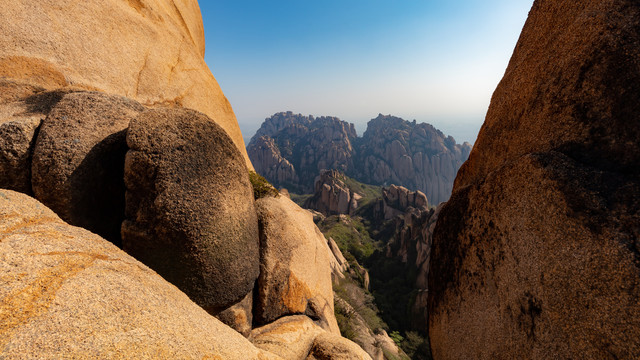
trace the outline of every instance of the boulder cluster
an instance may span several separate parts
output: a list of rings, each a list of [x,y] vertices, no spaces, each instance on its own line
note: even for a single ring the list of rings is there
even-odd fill
[[[341,337],[334,314],[330,266],[339,261],[309,214],[284,196],[255,199],[243,145],[229,135],[238,124],[203,60],[197,31],[202,28],[197,1],[185,1],[168,9],[164,0],[144,0],[126,2],[86,1],[82,5],[105,16],[105,21],[79,24],[73,20],[86,15],[77,5],[46,1],[2,7],[0,14],[11,21],[0,24],[0,43],[4,45],[0,57],[0,230],[0,358],[137,358],[308,359],[370,358],[359,346]],[[84,48],[53,30],[37,34],[33,29],[55,27],[51,22],[73,24],[70,32],[91,32],[95,26],[112,29],[113,15],[122,13],[124,23],[132,19],[132,30],[141,36],[152,29],[142,44],[150,48],[139,78],[138,92],[131,94],[124,60],[117,69],[123,72],[116,82],[111,76],[110,60],[81,52]],[[175,80],[187,89],[177,101],[156,101],[158,96],[170,96]],[[164,72],[174,46],[181,47],[170,74]],[[123,47],[130,47],[127,62],[142,50],[120,38]],[[61,54],[42,44],[52,41],[73,54]],[[211,90],[209,101],[203,101],[202,86]],[[127,30],[111,36],[130,37]],[[188,64],[196,67],[186,72],[181,70]],[[163,39],[153,37],[169,31]]]

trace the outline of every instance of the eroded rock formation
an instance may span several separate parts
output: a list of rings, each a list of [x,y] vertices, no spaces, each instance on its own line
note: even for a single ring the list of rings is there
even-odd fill
[[[358,138],[353,125],[335,118],[304,116],[287,112],[276,114],[265,121],[248,146],[248,152],[258,172],[279,187],[285,187],[295,192],[310,193],[314,191],[314,179],[323,170],[337,170],[364,183],[381,185],[396,184],[424,192],[431,201],[437,204],[449,198],[457,170],[468,157],[471,147],[468,143],[459,144],[429,124],[410,122],[396,117],[380,115],[370,121],[362,138]]]
[[[283,112],[266,119],[248,145],[248,152],[257,172],[264,176],[277,187],[285,187],[292,191],[300,193],[309,193],[313,192],[315,178],[325,169],[333,169],[345,172],[354,167],[353,161],[354,151],[353,142],[357,137],[354,126],[335,117],[321,117],[305,116],[288,112]]]
[[[414,192],[402,187],[392,186],[382,189],[382,197],[376,204],[374,208],[374,217],[381,221],[392,220],[395,230],[392,237],[387,244],[386,251],[386,257],[398,259],[408,267],[407,273],[414,274],[413,289],[417,292],[412,300],[411,313],[411,327],[423,331],[423,327],[428,318],[427,306],[428,292],[428,277],[433,233],[438,216],[443,204],[434,209],[429,208],[426,196],[418,190]]]
[[[456,174],[463,162],[468,158],[471,147],[469,143],[457,144],[451,136],[446,137],[442,132],[425,123],[409,122],[397,117],[381,115],[371,120],[363,136],[358,155],[358,179],[370,179],[369,183],[376,184],[392,184],[401,185],[410,189],[422,191],[432,203],[436,204],[445,201],[449,198]]]
[[[596,1],[536,0],[532,8],[504,77],[495,92],[487,116],[469,160],[461,169],[456,180],[452,197],[442,210],[434,234],[429,282],[429,331],[434,359],[486,359],[613,358],[640,358],[640,226],[640,65],[640,4],[635,1]]]
[[[358,201],[363,197],[349,188],[343,181],[344,175],[335,170],[323,170],[320,175],[316,177],[314,186],[315,190],[313,196],[305,201],[304,208],[315,210],[326,216],[342,214],[353,215],[358,206]]]

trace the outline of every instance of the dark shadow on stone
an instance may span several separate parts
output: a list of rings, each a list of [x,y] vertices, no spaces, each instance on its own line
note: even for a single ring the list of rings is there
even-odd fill
[[[125,217],[125,200],[124,167],[125,156],[128,149],[126,142],[126,129],[109,136],[93,147],[70,177],[72,191],[71,196],[73,205],[72,216],[76,221],[75,225],[85,228],[98,234],[122,249],[122,242],[120,232],[121,224]]]

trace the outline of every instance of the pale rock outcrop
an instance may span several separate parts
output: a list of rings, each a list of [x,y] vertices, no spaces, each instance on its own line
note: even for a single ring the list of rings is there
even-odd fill
[[[409,208],[413,208],[419,211],[424,211],[428,210],[428,200],[424,193],[420,191],[411,191],[406,188],[401,186],[392,185],[387,188],[382,188],[382,197],[376,204],[374,210],[374,217],[379,218],[382,220],[390,220],[400,216],[404,217]]]
[[[90,90],[98,90],[131,98],[147,105],[168,104],[192,108],[205,113],[226,131],[247,161],[247,165],[251,168],[240,131],[232,109],[204,60],[205,43],[202,20],[197,0],[89,0],[78,2],[62,2],[55,0],[9,0],[0,9],[0,18],[11,20],[0,22],[0,76],[28,82],[47,89],[56,89],[71,85]]]
[[[50,210],[34,199],[22,194],[7,190],[0,190],[0,275],[3,285],[0,289],[0,357],[4,359],[47,358],[101,359],[112,358],[156,359],[161,358],[199,359],[206,358],[229,359],[278,359],[278,357],[258,349],[242,336],[208,314],[185,295],[154,272],[107,241],[86,230],[68,225]]]
[[[330,251],[330,263],[332,279],[333,282],[345,278],[344,271],[348,270],[350,266],[333,238],[329,237],[327,241],[328,247]]]
[[[251,161],[259,167],[259,173],[273,183],[280,187],[287,186],[291,184],[297,184],[299,180],[294,167],[288,160],[283,157],[273,139],[267,136],[261,136],[250,143],[247,149],[248,153],[251,154]]]
[[[311,350],[306,360],[371,360],[371,358],[361,347],[349,340],[338,335],[326,332],[324,332],[315,337]]]
[[[256,287],[257,291],[256,301],[254,305],[254,324],[266,324],[285,315],[306,314],[316,321],[323,328],[332,332],[339,333],[334,311],[330,264],[331,258],[331,251],[324,236],[313,222],[311,214],[285,197],[267,197],[257,200],[256,204],[260,226],[260,273]]]
[[[326,331],[305,315],[294,315],[281,318],[267,325],[255,329],[251,332],[250,339],[255,346],[268,352],[289,360],[324,359],[334,359],[338,360],[345,359],[363,360],[372,359],[358,345],[338,335]]]
[[[51,110],[41,125],[33,153],[32,170],[32,187],[36,198],[54,211],[66,222],[92,231],[120,246],[120,227],[124,218],[125,196],[124,179],[124,159],[127,151],[126,130],[131,120],[144,110],[143,106],[131,99],[95,92],[72,92],[63,96]]]
[[[308,209],[311,209],[319,212],[326,216],[341,214],[353,215],[358,206],[358,201],[363,197],[349,188],[344,182],[344,175],[335,170],[326,170],[316,177],[315,184],[315,191],[313,196],[306,200],[303,206]]]
[[[640,359],[640,121],[640,2],[628,0],[588,0],[579,2],[564,0],[536,0],[533,5],[504,77],[494,93],[486,119],[470,157],[458,174],[452,197],[440,213],[434,234],[429,279],[429,332],[434,359],[577,359]]]
[[[258,227],[252,188],[242,156],[222,129],[202,113],[185,109],[157,109],[144,112],[131,122],[127,134],[128,151],[125,162],[126,218],[122,226],[123,248],[130,254],[149,266],[183,291],[198,304],[212,313],[216,313],[245,297],[253,288],[259,272]]]
[[[258,348],[280,356],[284,359],[293,360],[301,360],[306,359],[313,346],[316,337],[325,331],[314,323],[311,319],[303,315],[296,315],[292,316],[286,316],[264,326],[256,328],[251,332],[250,341]]]

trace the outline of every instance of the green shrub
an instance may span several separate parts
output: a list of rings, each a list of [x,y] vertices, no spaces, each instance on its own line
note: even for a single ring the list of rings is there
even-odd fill
[[[404,339],[398,331],[392,331],[389,335],[390,338],[400,347]]]
[[[277,189],[270,184],[265,178],[253,171],[249,171],[249,178],[253,188],[254,195],[254,199],[262,198],[268,196],[274,197],[278,197],[279,193]]]

